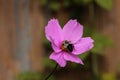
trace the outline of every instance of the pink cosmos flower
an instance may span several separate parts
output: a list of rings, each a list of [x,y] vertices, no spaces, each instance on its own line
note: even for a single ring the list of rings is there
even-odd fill
[[[52,19],[47,23],[49,24],[45,27],[45,31],[47,39],[51,42],[52,47],[54,51],[50,56],[50,60],[51,59],[57,62],[61,67],[65,67],[68,60],[69,61],[81,64],[83,64],[82,60],[76,55],[78,55],[83,53],[91,49],[91,47],[92,49],[94,45],[93,44],[94,40],[89,37],[86,37],[82,38],[83,32],[83,26],[75,20],[70,20],[64,25],[63,29],[61,28],[57,19]]]

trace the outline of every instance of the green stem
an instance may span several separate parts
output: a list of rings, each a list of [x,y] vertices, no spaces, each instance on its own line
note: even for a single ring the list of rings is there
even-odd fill
[[[58,66],[58,64],[56,64],[55,68],[53,70],[45,79],[46,80],[48,80],[51,76],[56,70]]]

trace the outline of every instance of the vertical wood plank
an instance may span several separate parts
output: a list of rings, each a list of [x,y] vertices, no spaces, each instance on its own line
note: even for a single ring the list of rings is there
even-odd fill
[[[30,23],[29,22],[29,17],[28,19],[29,15],[29,0],[24,0],[18,1],[20,0],[14,0],[15,4],[14,2],[15,14],[15,30],[16,34],[15,38],[16,36],[15,54],[14,53],[17,63],[18,61],[19,68],[21,72],[23,72],[29,70],[30,70],[30,64],[29,53],[31,44],[31,40],[32,40],[31,36],[29,36],[29,31],[31,27]],[[20,19],[19,13],[18,11],[19,11],[23,14],[21,14],[20,15],[22,15],[21,17],[21,21]],[[23,25],[23,28],[21,28],[22,25],[20,24],[24,24]],[[23,23],[22,22],[23,20]]]
[[[14,24],[13,20],[14,22],[13,17],[13,8],[12,4],[13,6],[13,1],[11,0],[0,0],[0,80],[13,80],[13,73],[15,69],[16,68],[12,68],[14,67],[13,56],[12,54],[13,50],[13,44],[12,46],[13,42],[13,34],[12,36],[13,32],[13,26],[14,26],[13,22]]]
[[[120,46],[120,42],[119,44],[120,38],[120,30],[119,32],[120,28],[120,7],[119,9],[120,5],[119,6],[120,2],[119,0],[113,0],[113,7],[111,11],[107,11],[99,8],[98,10],[97,8],[96,15],[97,13],[96,22],[96,26],[98,31],[102,33],[102,34],[107,36],[111,38],[113,41],[113,46],[111,47],[106,48],[104,52],[104,55],[106,62],[104,65],[106,66],[105,71],[105,72],[109,73],[108,72],[112,73],[116,73],[117,72],[118,64],[119,60],[120,62],[119,56],[120,56],[119,52],[120,54],[120,48],[119,50]]]
[[[42,70],[42,59],[43,53],[42,44],[43,37],[44,23],[44,16],[41,9],[40,8],[39,0],[31,1],[33,0],[0,0],[0,80],[14,80],[17,75],[21,72],[28,70],[36,71],[37,70]],[[33,8],[33,9],[31,8],[32,6]],[[32,4],[34,5],[31,5]]]
[[[31,66],[34,71],[38,70],[42,71],[43,69],[42,64],[43,66],[42,62],[43,62],[42,58],[43,60],[43,52],[44,54],[43,47],[43,37],[44,33],[45,21],[45,16],[43,12],[41,7],[40,2],[39,0],[35,0],[37,1],[32,1],[31,5],[30,16],[31,17],[30,20],[32,26],[30,34],[32,35],[32,44],[30,52],[30,57],[32,66]]]

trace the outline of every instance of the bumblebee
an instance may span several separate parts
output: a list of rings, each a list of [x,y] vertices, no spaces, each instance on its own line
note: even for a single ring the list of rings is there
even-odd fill
[[[68,41],[64,41],[61,47],[61,48],[63,51],[72,52],[74,48],[73,44],[72,44]]]

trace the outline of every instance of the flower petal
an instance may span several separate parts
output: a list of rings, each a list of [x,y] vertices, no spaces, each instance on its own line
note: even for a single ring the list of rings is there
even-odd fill
[[[50,59],[55,60],[61,67],[65,67],[66,65],[66,60],[65,60],[62,52],[58,53],[53,52],[50,56]]]
[[[64,52],[66,53],[64,53],[64,58],[65,60],[77,63],[83,64],[82,60],[77,56],[73,54],[69,53]]]
[[[63,32],[64,40],[69,40],[73,43],[77,42],[82,36],[83,32],[83,26],[79,24],[76,20],[71,20],[69,21],[67,22],[69,23],[66,23],[63,29]]]
[[[51,40],[55,40],[58,41],[59,44],[59,41],[62,41],[62,29],[59,24],[57,19],[51,19],[48,23],[48,24],[45,28],[45,33],[47,38],[50,42],[54,42]]]
[[[72,53],[77,55],[80,54],[81,54],[93,48],[94,45],[93,44],[94,40],[89,37],[85,37],[87,38],[81,38],[81,40],[80,40],[75,44],[74,45],[74,51]]]
[[[50,39],[53,41],[51,44],[54,51],[55,52],[60,52],[61,50],[60,45],[61,47],[61,43],[58,43],[58,41]]]

